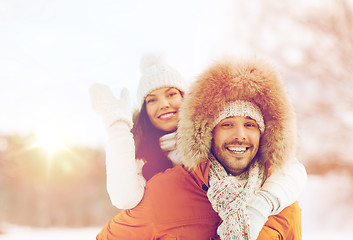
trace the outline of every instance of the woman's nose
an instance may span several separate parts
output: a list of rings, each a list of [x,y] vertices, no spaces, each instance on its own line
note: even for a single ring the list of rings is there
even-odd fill
[[[165,98],[161,98],[159,102],[160,108],[160,109],[169,108],[170,105],[168,100]]]

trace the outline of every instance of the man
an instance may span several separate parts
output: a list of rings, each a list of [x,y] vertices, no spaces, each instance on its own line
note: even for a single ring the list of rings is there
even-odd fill
[[[178,131],[178,151],[181,155],[183,165],[175,167],[155,176],[147,183],[144,197],[138,206],[133,209],[123,211],[108,223],[97,237],[99,239],[256,239],[257,235],[252,233],[252,224],[249,220],[248,213],[250,204],[259,192],[265,179],[277,168],[282,167],[288,159],[293,159],[295,154],[296,136],[295,115],[282,82],[273,68],[261,60],[255,59],[240,61],[230,59],[214,65],[199,77],[183,100]],[[301,239],[301,222],[300,209],[297,202],[275,215],[270,216],[259,234],[258,239]]]

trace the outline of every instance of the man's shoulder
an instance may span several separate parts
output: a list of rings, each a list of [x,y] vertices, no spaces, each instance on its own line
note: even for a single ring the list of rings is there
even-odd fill
[[[193,183],[191,184],[196,184],[201,187],[205,184],[208,185],[208,179],[209,165],[207,159],[205,159],[193,169],[188,169],[183,165],[178,165],[172,168],[167,169],[163,172],[157,174],[153,177],[147,182],[146,186],[150,187],[161,186],[168,184],[177,183],[179,184],[183,182],[188,184]]]
[[[178,184],[183,181],[186,181],[192,179],[192,173],[191,173],[185,169],[182,165],[179,165],[168,169],[163,172],[159,173],[154,176],[148,181],[146,185],[146,189],[153,189],[157,188],[166,187],[166,186],[170,187],[171,185]]]
[[[206,190],[202,184],[202,179],[197,175],[195,171],[188,171],[182,166],[177,166],[164,172],[156,175],[147,182],[144,198],[140,205],[151,210],[151,213],[159,224],[177,224],[195,225],[200,226],[200,224],[209,221],[209,224],[217,226],[219,219],[218,214],[213,209],[208,199]]]
[[[270,216],[260,233],[260,236],[267,236],[263,239],[269,239],[268,236],[276,235],[280,235],[284,239],[301,239],[301,209],[298,202],[296,202],[284,209],[276,215]]]
[[[200,195],[204,195],[203,180],[195,171],[190,171],[186,169],[181,164],[156,175],[147,182],[145,190],[145,197],[152,201],[159,201],[163,199],[166,200],[171,200],[174,202],[170,197],[181,200],[185,198],[189,198],[190,196],[195,194]],[[178,197],[175,196],[178,195]]]

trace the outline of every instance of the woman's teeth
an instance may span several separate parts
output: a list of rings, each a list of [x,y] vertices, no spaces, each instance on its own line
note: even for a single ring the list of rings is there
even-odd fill
[[[164,114],[159,117],[160,119],[164,119],[172,117],[174,114],[175,113],[167,113],[169,114]]]

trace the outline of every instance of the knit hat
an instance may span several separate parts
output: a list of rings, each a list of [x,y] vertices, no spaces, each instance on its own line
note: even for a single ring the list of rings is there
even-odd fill
[[[243,103],[241,110],[241,114],[246,113],[246,115],[254,114],[252,117],[259,123],[260,129],[262,124],[256,115],[261,113],[265,127],[260,139],[259,149],[256,156],[260,164],[269,162],[272,169],[283,166],[284,163],[295,157],[297,134],[295,113],[288,94],[283,82],[277,70],[270,64],[262,59],[256,58],[241,59],[233,58],[226,58],[213,64],[199,76],[197,80],[193,82],[183,100],[179,113],[179,120],[177,136],[177,150],[180,154],[182,164],[189,169],[193,169],[201,162],[209,157],[211,150],[213,135],[213,130],[218,119],[226,117],[229,109],[238,108],[238,106],[229,107],[235,102],[239,100],[252,103],[258,107],[260,111],[256,114],[257,109],[253,114],[251,108],[245,110]],[[231,110],[233,113],[239,110]]]
[[[151,53],[143,56],[141,60],[140,68],[142,75],[139,84],[137,92],[137,103],[139,108],[141,108],[144,102],[146,96],[152,91],[160,88],[167,87],[173,87],[183,92],[187,91],[186,90],[186,83],[179,72],[168,64],[165,58],[162,54],[155,53]]]
[[[231,102],[227,104],[225,108],[220,111],[218,115],[214,124],[215,126],[221,121],[226,118],[235,116],[248,117],[249,117],[256,121],[259,126],[260,133],[264,133],[265,127],[263,117],[261,111],[258,106],[252,103],[247,101],[237,100],[238,101]]]

